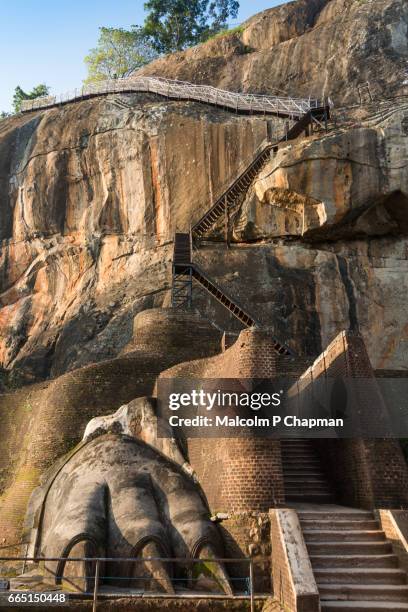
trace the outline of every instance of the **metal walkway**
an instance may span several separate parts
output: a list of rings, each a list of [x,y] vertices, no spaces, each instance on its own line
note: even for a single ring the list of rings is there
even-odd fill
[[[294,119],[299,119],[310,111],[323,108],[326,104],[318,99],[307,98],[309,99],[236,93],[206,85],[197,85],[186,82],[156,77],[134,77],[103,81],[85,86],[60,95],[40,97],[32,100],[23,100],[21,108],[21,112],[28,112],[40,109],[45,109],[98,96],[116,93],[133,93],[138,92],[153,93],[171,99],[196,101],[241,113],[267,114]]]

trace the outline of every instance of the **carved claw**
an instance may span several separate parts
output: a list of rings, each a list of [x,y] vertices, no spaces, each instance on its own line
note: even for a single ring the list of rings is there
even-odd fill
[[[140,554],[141,559],[146,559],[144,563],[139,561],[134,563],[133,570],[133,577],[138,580],[130,580],[130,584],[135,588],[141,588],[144,590],[156,592],[164,592],[173,595],[174,590],[170,576],[165,566],[170,564],[163,561],[154,560],[147,560],[149,558],[156,558],[164,556],[158,545],[153,541],[149,541],[143,548]]]
[[[214,583],[219,587],[217,588],[226,594],[226,595],[233,596],[233,591],[224,564],[218,562],[204,561],[201,563],[195,563],[193,569],[193,581],[196,588],[210,590],[214,589]],[[216,559],[217,555],[215,550],[211,544],[206,544],[201,549],[199,555],[199,559]]]

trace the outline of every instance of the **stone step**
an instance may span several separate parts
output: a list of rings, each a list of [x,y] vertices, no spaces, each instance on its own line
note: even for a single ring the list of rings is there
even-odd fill
[[[309,472],[305,472],[300,475],[298,470],[292,472],[283,471],[283,475],[285,483],[289,478],[291,481],[295,479],[299,481],[315,479],[318,480],[323,480],[327,482],[325,475],[321,472],[317,472],[314,468]]]
[[[327,555],[331,554],[336,555],[345,555],[349,554],[354,555],[383,555],[388,553],[392,554],[392,544],[386,541],[382,542],[350,542],[328,541],[315,541],[313,542],[307,542],[307,547],[310,555],[315,555],[319,554],[323,555]]]
[[[342,555],[336,555],[314,554],[310,556],[310,560],[314,569],[319,570],[317,569],[337,568],[341,569],[356,568],[382,568],[398,568],[399,562],[397,556],[393,554],[377,555],[360,555],[356,554]]]
[[[403,570],[396,568],[384,568],[361,567],[357,568],[350,568],[346,569],[336,568],[314,569],[315,578],[318,585],[323,584],[362,584],[366,585],[371,584],[383,584],[387,585],[395,584],[402,585],[407,584],[407,575]]]
[[[321,612],[389,612],[408,611],[408,604],[400,602],[396,602],[380,601],[321,601]]]
[[[368,601],[378,601],[401,602],[408,603],[408,585],[395,585],[373,584],[363,585],[357,584],[353,585],[347,584],[339,584],[333,585],[329,584],[325,584],[318,587],[321,601],[326,600],[339,600]]]
[[[294,493],[298,492],[316,492],[331,493],[330,489],[327,483],[312,483],[308,482],[300,483],[285,483],[284,487],[286,492]]]
[[[284,467],[286,465],[288,461],[299,461],[299,466],[303,469],[303,464],[300,463],[303,460],[312,461],[320,464],[320,459],[314,455],[313,454],[299,453],[286,453],[282,454],[282,462]]]
[[[300,522],[302,526],[305,530],[313,530],[338,531],[367,530],[371,531],[378,530],[379,526],[378,521],[374,520],[321,520],[321,521],[305,519],[301,519]]]
[[[320,491],[315,493],[312,491],[305,491],[305,492],[297,490],[296,492],[291,492],[286,494],[286,499],[290,499],[291,501],[296,502],[295,501],[307,504],[307,503],[314,504],[312,503],[321,504],[331,504],[334,500],[333,495],[329,492]]]
[[[327,481],[325,475],[321,472],[317,472],[316,468],[311,468],[311,471],[306,471],[299,475],[299,470],[288,471],[284,470],[283,475],[285,482],[288,478],[292,479],[295,478],[298,480],[307,480],[314,479],[323,480]]]
[[[303,452],[307,454],[311,453],[315,455],[317,455],[317,453],[315,449],[311,446],[303,443],[297,443],[295,444],[286,445],[282,447],[281,448],[281,452],[282,454],[286,453],[299,452]]]
[[[282,457],[312,457],[315,459],[319,459],[319,455],[312,450],[313,449],[295,448],[283,448],[281,452],[282,453]]]
[[[285,494],[286,498],[297,496],[303,500],[307,497],[310,497],[312,504],[314,499],[317,503],[317,498],[323,498],[327,500],[332,500],[333,498],[331,491],[327,487],[317,488],[305,488],[297,487],[293,489],[289,488],[285,488]],[[322,501],[318,503],[329,503]]]
[[[334,499],[331,493],[326,493],[320,492],[316,493],[312,492],[298,492],[296,493],[291,493],[285,494],[286,500],[288,501],[306,503],[333,503]]]
[[[333,554],[313,554],[309,557],[314,570],[332,568],[344,569],[353,568],[382,568],[398,568],[399,562],[397,556],[393,554],[375,555],[367,555],[351,554],[347,555]]]
[[[324,530],[320,529],[308,530],[303,529],[303,534],[306,542],[318,541],[323,542],[327,541],[336,542],[336,541],[343,542],[385,542],[385,533],[381,530],[368,531],[352,530],[341,530],[337,531],[333,530]]]
[[[307,487],[314,486],[318,488],[322,486],[328,487],[327,479],[323,478],[305,478],[301,479],[297,477],[298,478],[290,478],[284,477],[285,486],[296,487],[300,487],[304,486]]]
[[[317,484],[326,484],[327,480],[324,475],[320,474],[316,476],[311,476],[307,474],[297,475],[285,474],[284,477],[285,483],[292,484],[314,483]]]
[[[320,470],[316,469],[312,467],[306,470],[300,470],[299,467],[289,468],[289,469],[284,467],[283,472],[285,480],[287,477],[294,478],[325,478],[324,473]]]
[[[297,468],[300,472],[304,473],[305,470],[309,470],[312,468],[314,468],[321,472],[323,472],[320,460],[316,458],[312,457],[303,457],[301,456],[297,457],[291,456],[289,457],[282,457],[282,462],[283,470]]]
[[[329,509],[325,510],[323,509],[318,511],[312,510],[299,510],[298,513],[300,520],[311,519],[319,521],[324,520],[330,521],[341,520],[373,520],[373,513],[368,511],[333,511]]]
[[[302,439],[296,440],[286,440],[282,442],[281,443],[281,447],[282,451],[285,450],[290,450],[291,448],[295,448],[299,447],[306,448],[309,450],[315,451],[315,447],[313,443],[311,443],[310,439],[306,438]]]

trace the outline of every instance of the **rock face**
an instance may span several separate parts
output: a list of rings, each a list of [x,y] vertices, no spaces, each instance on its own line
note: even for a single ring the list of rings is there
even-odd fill
[[[359,100],[358,87],[371,80],[374,92],[387,96],[408,93],[408,78],[406,60],[408,49],[408,8],[404,0],[298,0],[257,14],[243,24],[238,32],[214,39],[205,44],[158,60],[143,69],[139,73],[210,84],[235,91],[282,93],[282,91],[295,96],[331,96],[336,103]],[[363,97],[369,94],[364,88]]]
[[[250,160],[254,150],[266,138],[266,123],[261,119],[236,117],[232,114],[191,104],[164,103],[157,99],[153,102],[136,96],[116,96],[72,105],[36,115],[29,115],[2,122],[0,136],[0,328],[0,365],[9,370],[14,368],[25,381],[61,374],[69,369],[116,356],[131,339],[133,319],[137,312],[162,304],[171,279],[171,242],[175,228],[187,229],[192,219],[199,218],[225,182],[231,180],[238,166]]]
[[[362,121],[360,127],[329,133],[326,137],[315,140],[305,140],[281,150],[264,169],[250,190],[240,212],[235,221],[236,234],[246,240],[286,236],[299,236],[314,242],[327,238],[333,240],[361,237],[375,237],[387,235],[404,236],[408,229],[408,155],[406,121],[408,117],[408,105],[402,105],[378,126],[370,125],[370,120]]]

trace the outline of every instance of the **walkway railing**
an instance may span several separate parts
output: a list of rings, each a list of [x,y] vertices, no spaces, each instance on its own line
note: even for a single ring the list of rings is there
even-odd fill
[[[64,604],[70,599],[74,599],[91,597],[93,601],[93,612],[97,611],[98,596],[107,596],[111,598],[138,598],[142,596],[146,597],[147,593],[143,588],[143,584],[146,579],[146,575],[114,575],[110,573],[106,576],[108,563],[144,564],[155,562],[164,563],[173,565],[180,564],[191,567],[190,573],[196,565],[211,567],[212,564],[245,564],[249,569],[247,578],[229,576],[229,581],[245,582],[247,586],[246,594],[231,594],[217,595],[204,591],[199,593],[194,591],[190,594],[184,587],[181,591],[177,589],[177,579],[186,582],[186,578],[179,579],[171,578],[175,594],[161,593],[150,593],[150,597],[159,599],[163,598],[183,599],[187,598],[249,600],[251,612],[255,612],[254,571],[254,563],[252,558],[204,558],[128,557],[20,557],[0,556],[0,562],[9,562],[22,561],[36,564],[40,562],[48,576],[53,576],[56,584],[60,587],[61,591],[56,591],[54,585],[51,593],[64,595]],[[0,607],[8,601],[12,604],[33,602],[33,599],[22,598],[26,591],[20,589],[0,592]],[[82,575],[76,572],[71,576],[65,574],[57,575],[53,570],[53,566],[48,566],[50,562],[64,568],[65,563],[81,563],[87,571],[87,575]],[[109,587],[108,591],[100,590],[103,583],[107,584],[121,580],[139,583],[139,585],[128,589]],[[41,594],[42,590],[29,585],[31,596],[35,593]],[[69,592],[62,589],[62,581],[69,584]],[[194,578],[191,574],[187,581],[194,584]],[[79,589],[79,583],[87,587]]]
[[[75,101],[107,94],[141,92],[154,93],[167,98],[197,101],[241,112],[271,114],[285,117],[298,118],[311,110],[323,107],[325,101],[309,98],[310,99],[258,95],[237,93],[220,89],[207,85],[197,85],[186,82],[156,77],[131,77],[127,78],[97,82],[72,91],[54,96],[45,96],[30,100],[23,100],[21,108],[22,112],[27,112],[39,109],[45,109]]]

